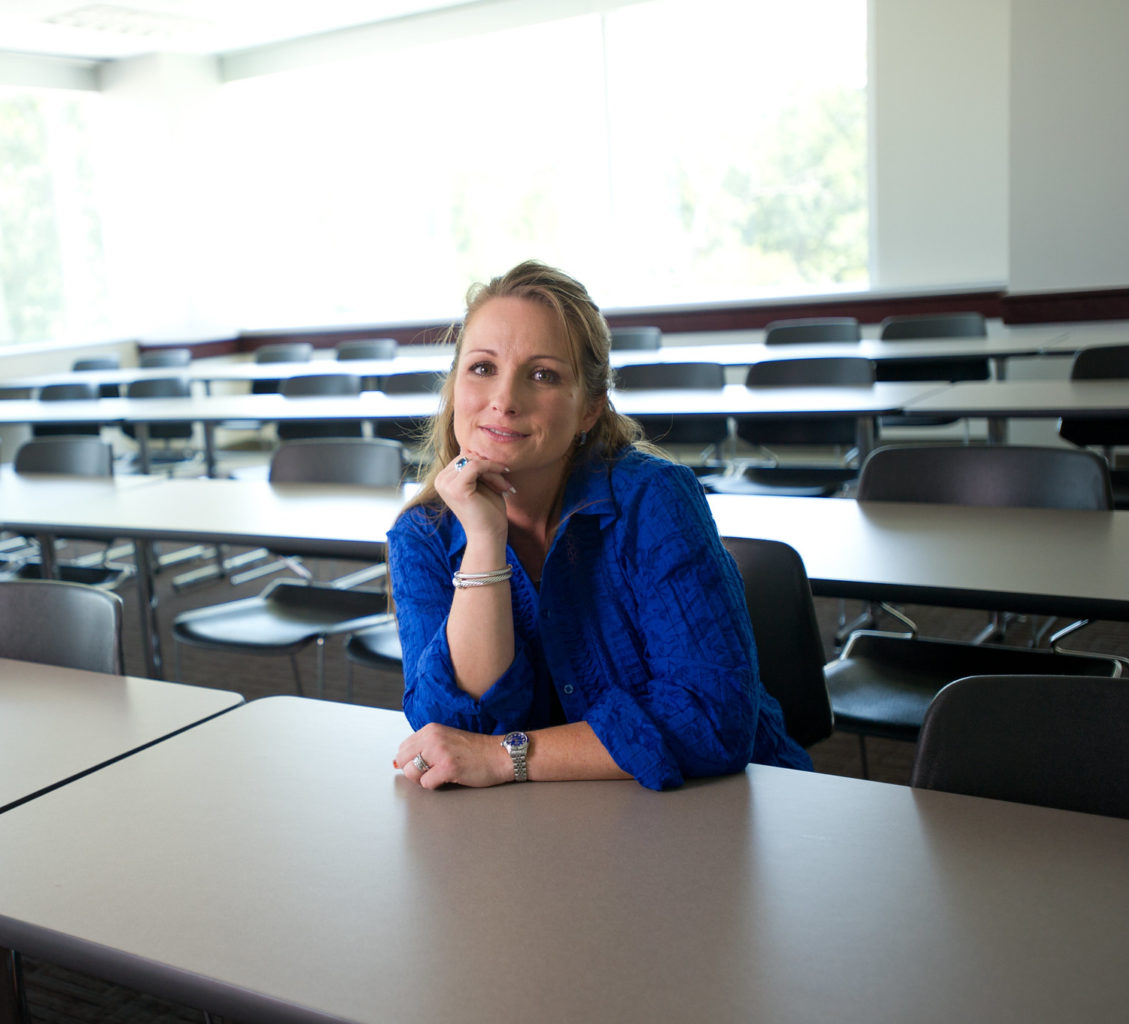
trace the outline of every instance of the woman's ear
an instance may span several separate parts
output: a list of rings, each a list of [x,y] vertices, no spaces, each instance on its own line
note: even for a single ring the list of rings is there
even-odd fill
[[[603,394],[592,403],[587,414],[580,420],[580,428],[582,432],[586,433],[591,430],[602,414],[607,404],[607,395]]]

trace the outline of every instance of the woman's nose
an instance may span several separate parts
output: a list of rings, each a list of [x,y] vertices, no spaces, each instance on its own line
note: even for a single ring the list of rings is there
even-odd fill
[[[499,373],[494,379],[494,387],[491,397],[493,407],[500,412],[511,414],[516,412],[518,403],[518,389],[516,380],[511,376]]]

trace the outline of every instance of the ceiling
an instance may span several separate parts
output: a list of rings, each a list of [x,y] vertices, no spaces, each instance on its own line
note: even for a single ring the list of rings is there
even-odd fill
[[[92,60],[122,59],[157,52],[212,54],[242,50],[321,33],[464,4],[474,0],[128,0],[96,4],[81,0],[2,0],[0,7],[0,52],[45,55]]]

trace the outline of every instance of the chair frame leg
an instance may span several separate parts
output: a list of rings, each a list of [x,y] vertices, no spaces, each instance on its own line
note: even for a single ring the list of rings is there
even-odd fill
[[[870,779],[868,754],[865,735],[861,734],[858,735],[862,777],[862,779]]]

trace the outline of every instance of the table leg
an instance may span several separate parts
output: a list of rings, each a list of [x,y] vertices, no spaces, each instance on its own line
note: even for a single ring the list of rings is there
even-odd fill
[[[214,423],[210,422],[203,423],[205,450],[205,458],[206,476],[211,477],[216,477],[216,455],[215,434],[216,428]]]
[[[1006,444],[1008,437],[1008,421],[1006,417],[990,417],[987,422],[987,437],[990,444]]]
[[[58,579],[55,539],[54,535],[42,535],[37,535],[37,541],[40,551],[41,574],[44,579]]]
[[[874,447],[877,428],[877,417],[860,416],[857,421],[856,445],[858,453],[858,458],[860,465]]]
[[[138,457],[141,474],[148,474],[150,470],[150,447],[149,424],[139,422],[134,425],[135,437],[139,447]]]
[[[15,951],[0,946],[0,960],[2,964],[0,971],[0,1024],[26,1024],[30,1019],[26,998],[26,992],[24,987],[20,954]]]
[[[155,585],[154,562],[151,542],[139,539],[134,543],[139,611],[141,619],[141,631],[145,660],[146,676],[155,679],[164,679],[163,666],[157,610],[158,604]]]

